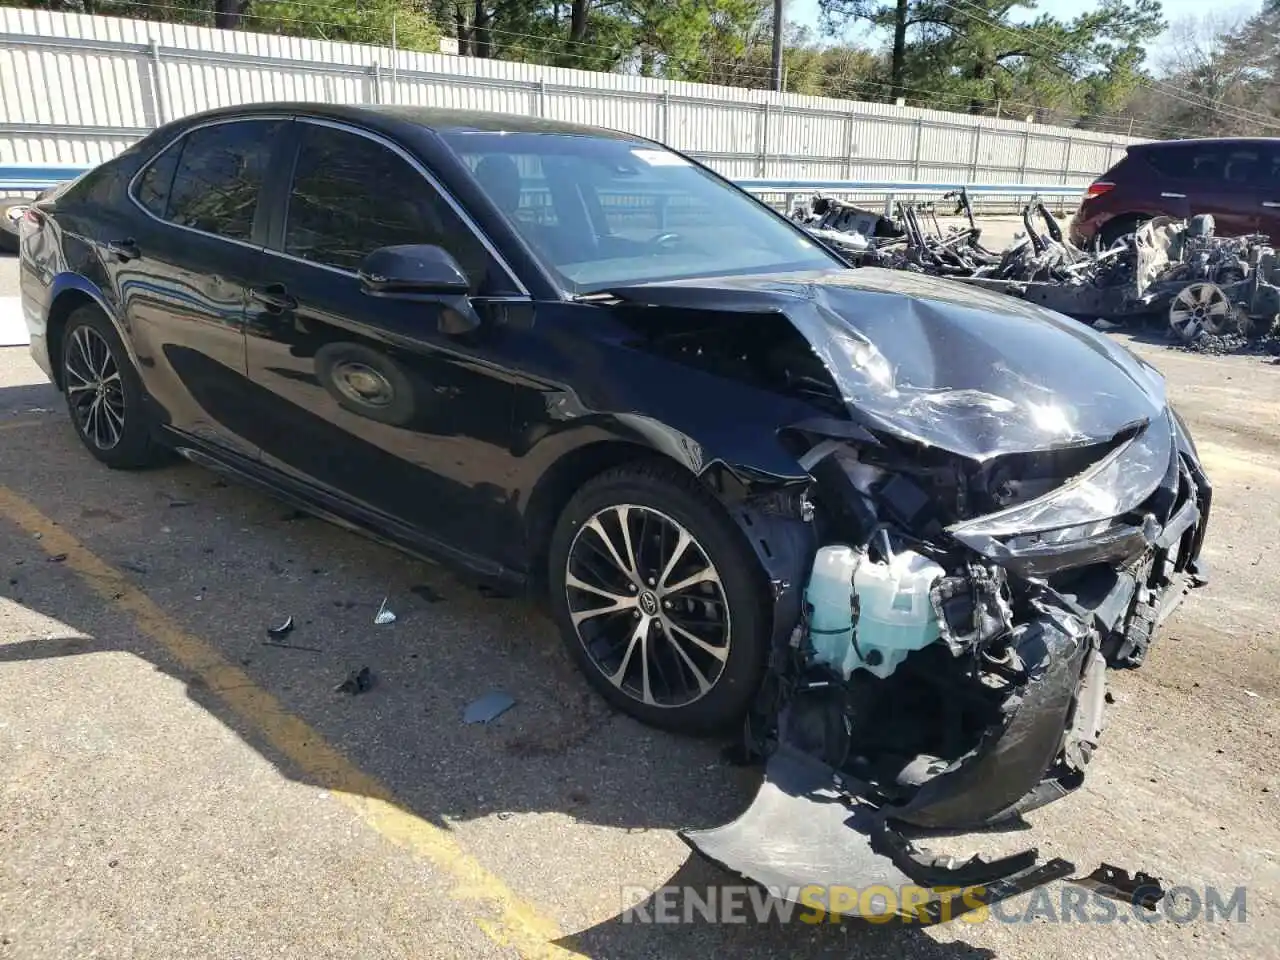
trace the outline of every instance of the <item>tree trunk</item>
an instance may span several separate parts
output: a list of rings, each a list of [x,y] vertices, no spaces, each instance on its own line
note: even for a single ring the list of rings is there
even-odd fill
[[[895,11],[890,81],[891,87],[891,96],[895,99],[905,96],[905,53],[909,0],[897,0]]]
[[[214,0],[214,27],[224,29],[238,29],[246,5],[242,0]]]
[[[460,2],[455,5],[454,10],[455,35],[458,41],[458,53],[462,56],[472,56],[471,40],[472,34],[468,17],[463,4]]]
[[[583,41],[586,35],[590,0],[572,0],[570,18],[570,25],[569,40],[575,43],[579,43]],[[577,55],[582,51],[576,46],[567,51],[572,55]]]
[[[484,0],[475,0],[472,27],[473,41],[472,39],[473,53],[476,57],[489,58],[493,56],[493,43],[490,29],[492,24],[492,16],[486,5]]]
[[[976,81],[985,81],[989,75],[989,66],[986,62],[979,60],[974,66],[971,73],[971,78]],[[988,100],[975,96],[971,98],[968,110],[969,115],[982,115],[985,111]]]

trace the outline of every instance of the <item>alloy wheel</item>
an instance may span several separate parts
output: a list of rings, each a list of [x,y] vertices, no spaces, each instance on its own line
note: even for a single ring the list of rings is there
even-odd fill
[[[1177,293],[1169,307],[1169,324],[1174,333],[1185,342],[1191,342],[1199,336],[1201,331],[1216,335],[1227,331],[1234,318],[1232,306],[1225,293],[1215,284],[1207,282],[1192,283]]]
[[[125,423],[125,398],[119,369],[108,343],[102,335],[89,326],[78,326],[72,332],[64,363],[66,391],[77,427],[99,450],[111,450],[121,442]]]
[[[706,696],[721,676],[730,651],[731,623],[727,597],[718,572],[705,550],[686,528],[669,516],[650,507],[624,503],[598,511],[578,529],[569,548],[565,574],[566,598],[573,628],[593,665],[622,693],[651,707],[684,707]]]

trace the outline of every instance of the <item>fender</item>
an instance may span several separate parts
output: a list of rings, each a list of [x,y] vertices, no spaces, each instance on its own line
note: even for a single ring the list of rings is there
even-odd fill
[[[709,457],[702,444],[667,423],[637,414],[603,414],[581,419],[572,428],[557,430],[534,440],[525,451],[536,463],[529,475],[540,477],[535,486],[522,486],[517,495],[534,557],[538,554],[566,500],[587,478],[620,463],[648,456],[679,464],[716,496],[756,557],[770,590],[772,648],[784,648],[799,618],[804,585],[817,545],[817,530],[800,506],[801,493],[813,480],[793,459],[786,474],[771,474],[752,466]],[[786,455],[779,444],[777,464],[786,467]]]
[[[55,275],[49,286],[49,306],[45,318],[47,335],[48,329],[48,318],[53,315],[55,305],[64,294],[74,291],[89,297],[104,313],[111,321],[135,369],[142,369],[131,338],[117,308],[113,305],[100,286],[81,274],[70,271],[64,271]]]

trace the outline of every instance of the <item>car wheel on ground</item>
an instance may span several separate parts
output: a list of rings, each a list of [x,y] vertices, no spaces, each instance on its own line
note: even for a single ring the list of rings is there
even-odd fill
[[[72,423],[81,441],[93,456],[110,468],[137,469],[153,465],[164,460],[164,453],[153,439],[141,381],[111,321],[100,309],[94,306],[81,306],[70,314],[63,332],[61,361],[62,385]]]
[[[685,733],[713,733],[740,722],[759,683],[767,655],[770,629],[759,562],[723,506],[679,467],[652,463],[616,468],[590,481],[574,496],[559,518],[548,555],[552,611],[570,655],[593,686],[615,707],[649,725]]]
[[[26,210],[32,202],[28,199],[16,200],[12,199],[0,200],[0,248],[10,252],[17,252],[19,244],[19,225]]]

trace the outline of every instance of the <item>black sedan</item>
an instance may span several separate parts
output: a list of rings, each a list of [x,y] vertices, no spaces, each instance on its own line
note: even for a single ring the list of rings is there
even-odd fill
[[[641,721],[686,731],[744,728],[744,757],[769,759],[765,792],[742,822],[689,838],[707,854],[757,879],[811,881],[865,865],[888,824],[962,829],[1004,822],[1076,788],[1102,729],[1104,665],[1141,663],[1156,627],[1205,572],[1200,561],[1211,487],[1156,371],[1093,330],[1028,303],[912,274],[855,267],[765,205],[687,157],[636,136],[538,120],[408,108],[267,104],[208,112],[169,124],[35,205],[22,223],[21,290],[36,360],[65,395],[76,431],[91,454],[111,468],[145,468],[173,451],[407,550],[447,562],[462,574],[547,598],[571,655],[602,695]],[[1016,858],[949,871],[901,846],[891,868],[929,886],[1048,876]],[[832,792],[867,802],[861,820],[815,798]],[[788,838],[785,863],[768,862],[780,848],[761,837]]]

